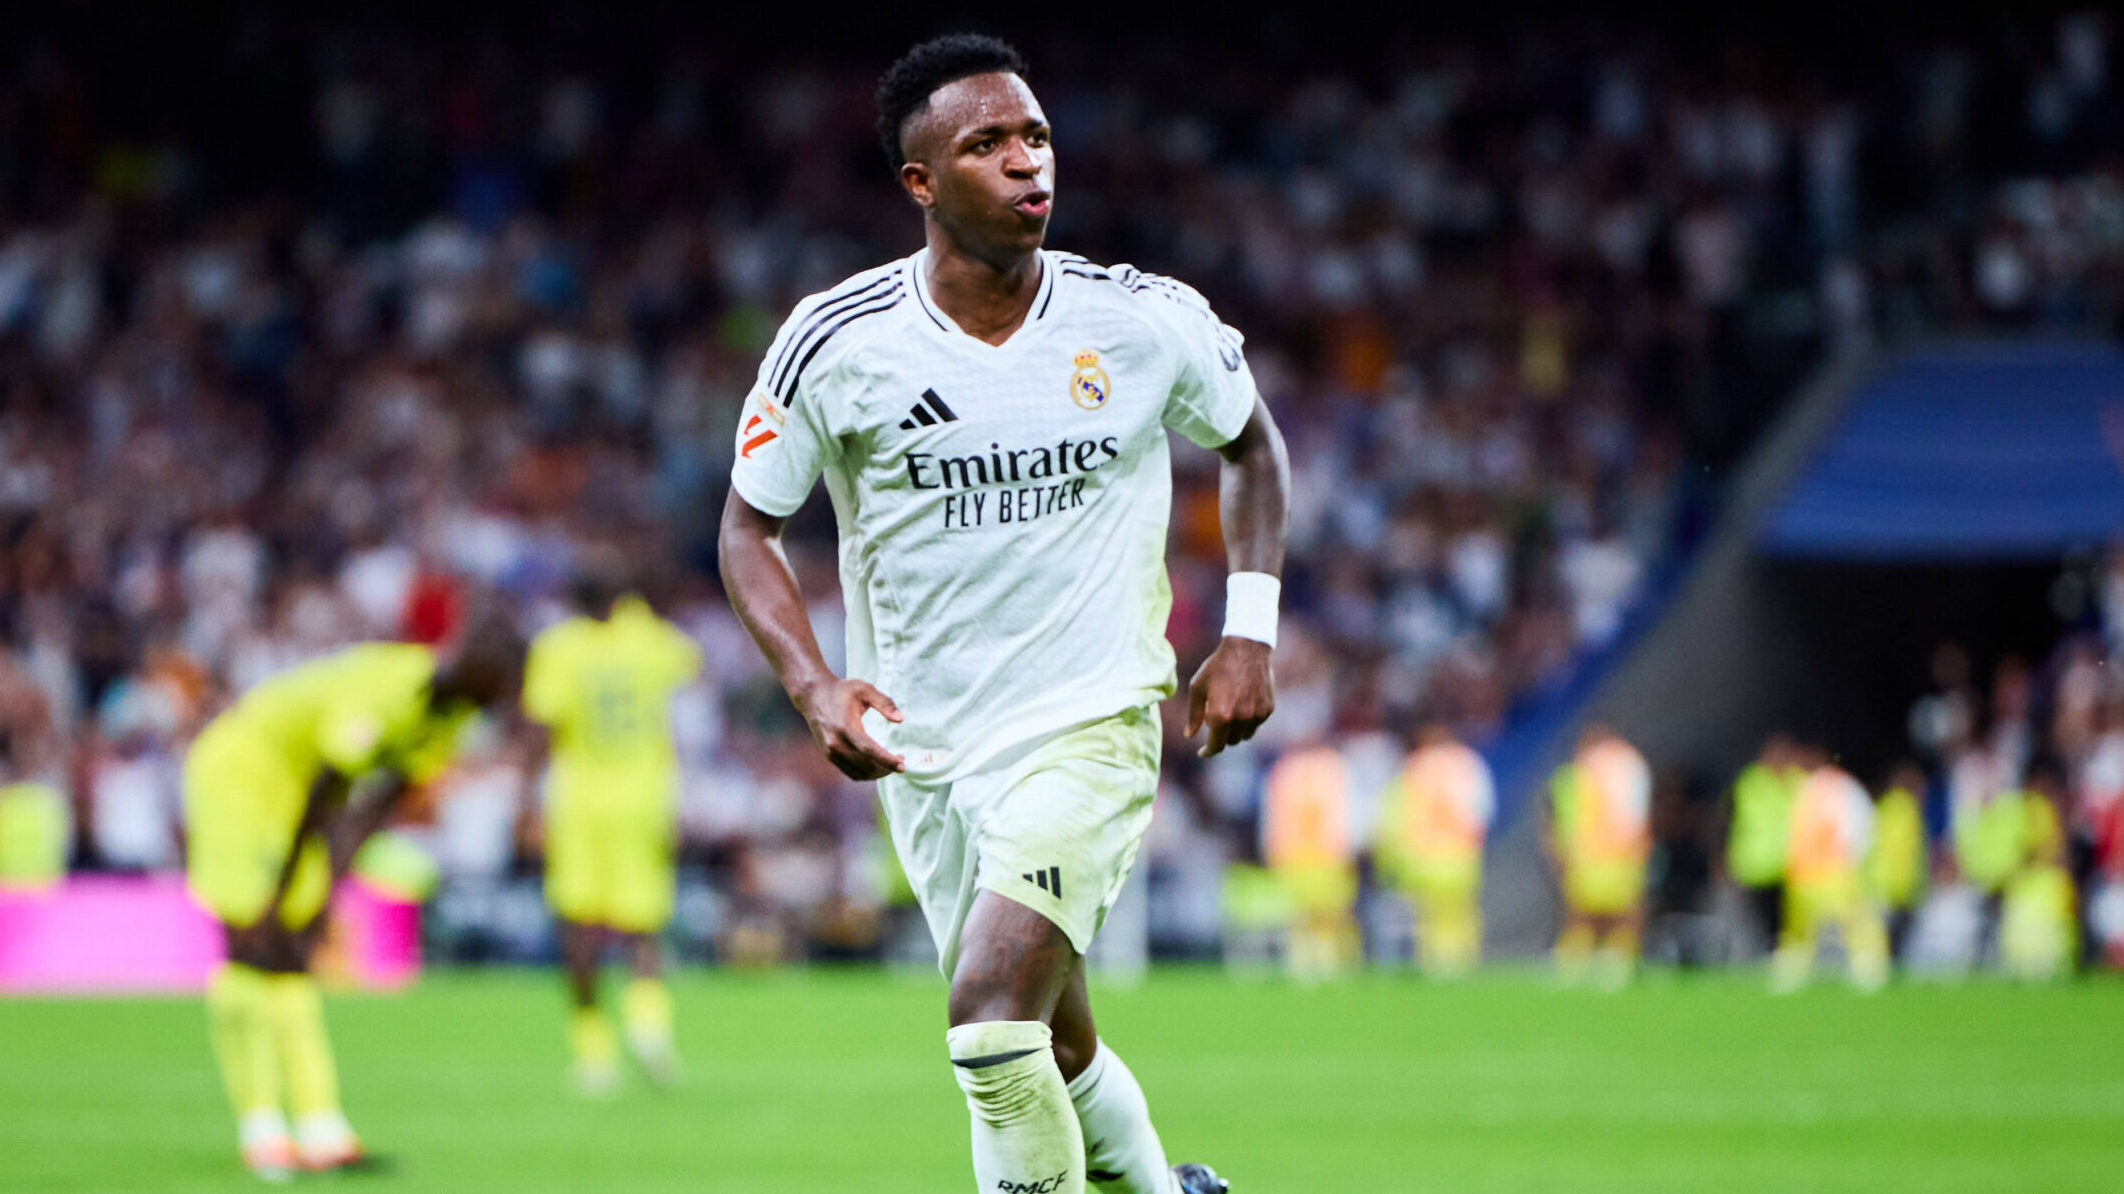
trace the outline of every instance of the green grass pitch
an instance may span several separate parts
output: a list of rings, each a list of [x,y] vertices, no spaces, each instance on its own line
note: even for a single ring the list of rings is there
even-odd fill
[[[1778,999],[1742,977],[1654,978],[1619,996],[1554,991],[1536,974],[1502,973],[1447,987],[1380,975],[1310,990],[1174,970],[1135,989],[1098,992],[1103,1030],[1143,1079],[1174,1160],[1205,1159],[1234,1180],[1236,1194],[1414,1191],[2018,1192],[2114,1190],[2124,1186],[2124,985],[1903,987],[1869,998],[1829,986]],[[397,1174],[298,1182],[381,1193],[956,1192],[970,1188],[964,1110],[944,1058],[940,984],[856,970],[769,975],[689,974],[675,984],[688,1080],[669,1094],[632,1087],[610,1102],[582,1103],[565,1089],[559,988],[551,975],[517,972],[435,975],[404,997],[335,997],[329,1007],[350,1114],[375,1149],[400,1159]],[[255,1190],[237,1166],[197,1002],[180,1000],[0,1001],[0,1189],[16,1194]]]

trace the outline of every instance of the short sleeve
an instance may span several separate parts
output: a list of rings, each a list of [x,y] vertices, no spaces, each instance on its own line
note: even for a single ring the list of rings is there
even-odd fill
[[[1231,442],[1244,428],[1253,411],[1258,391],[1244,358],[1242,334],[1222,322],[1199,293],[1181,283],[1145,276],[1169,327],[1169,341],[1178,355],[1175,381],[1163,413],[1163,423],[1199,446],[1215,449]]]
[[[758,380],[738,420],[731,486],[746,502],[769,516],[784,517],[794,513],[805,501],[824,468],[833,444],[820,410],[814,375],[791,370],[804,327],[818,304],[809,302],[800,305],[781,329],[762,362]]]

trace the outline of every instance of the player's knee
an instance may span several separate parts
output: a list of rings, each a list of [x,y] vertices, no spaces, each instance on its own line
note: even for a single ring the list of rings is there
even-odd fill
[[[976,1116],[992,1127],[1007,1126],[1037,1114],[1053,1069],[1049,1027],[1038,1021],[993,1021],[956,1026],[947,1033],[947,1044],[958,1080]]]

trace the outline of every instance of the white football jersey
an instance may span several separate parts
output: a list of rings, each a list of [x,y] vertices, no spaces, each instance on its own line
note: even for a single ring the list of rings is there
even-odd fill
[[[1237,332],[1223,325],[1196,291],[1165,278],[1043,250],[1041,285],[1022,326],[999,347],[961,332],[926,293],[924,250],[801,301],[776,337],[739,421],[733,488],[766,515],[793,514],[823,473],[838,522],[850,675],[870,680],[900,706],[903,725],[869,717],[871,733],[906,758],[909,776],[936,783],[974,772],[1019,745],[1171,695],[1175,660],[1164,635],[1171,601],[1164,560],[1171,496],[1168,427],[1209,448],[1228,444],[1246,425],[1257,396]]]

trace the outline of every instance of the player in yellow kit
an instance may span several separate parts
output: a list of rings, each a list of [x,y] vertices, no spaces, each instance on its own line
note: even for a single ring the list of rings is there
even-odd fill
[[[359,846],[381,826],[407,788],[433,780],[450,761],[460,731],[476,710],[505,698],[514,684],[520,644],[499,622],[482,622],[441,662],[430,648],[403,644],[362,644],[293,669],[258,685],[205,727],[186,756],[183,785],[188,834],[188,887],[224,925],[228,960],[211,981],[206,998],[215,1053],[239,1127],[239,1143],[246,1165],[267,1180],[284,1180],[297,1168],[319,1171],[358,1166],[365,1156],[340,1107],[336,1071],[309,962],[325,927],[332,884],[346,873]]]
[[[1875,843],[1877,814],[1867,791],[1850,773],[1830,763],[1821,749],[1805,751],[1809,770],[1791,806],[1785,888],[1787,904],[1782,935],[1772,963],[1772,990],[1791,993],[1810,979],[1819,951],[1823,928],[1834,925],[1840,933],[1852,983],[1862,991],[1876,991],[1887,981],[1890,961],[1888,936],[1880,902],[1866,881],[1865,868]]]
[[[1464,975],[1478,962],[1481,948],[1480,897],[1483,843],[1494,812],[1494,780],[1486,762],[1442,725],[1429,725],[1419,731],[1418,744],[1384,795],[1377,854],[1382,870],[1408,901],[1416,920],[1419,963],[1427,973],[1444,976]]]
[[[1595,976],[1604,988],[1619,988],[1633,976],[1640,945],[1650,836],[1651,772],[1643,755],[1611,729],[1596,724],[1585,729],[1573,759],[1552,777],[1546,847],[1558,868],[1564,900],[1564,922],[1554,951],[1560,977],[1569,984]]]
[[[1310,982],[1338,974],[1357,953],[1357,932],[1351,914],[1358,883],[1349,828],[1349,774],[1344,756],[1323,739],[1315,737],[1283,755],[1265,775],[1261,828],[1264,861],[1290,908],[1285,964],[1295,977]]]
[[[561,924],[563,957],[575,1005],[568,1032],[578,1085],[587,1093],[604,1093],[617,1083],[618,1041],[598,1008],[597,969],[608,938],[625,942],[634,976],[622,995],[621,1016],[628,1048],[653,1082],[669,1082],[675,1071],[670,997],[662,982],[659,935],[672,913],[678,769],[668,716],[671,694],[698,673],[701,657],[691,640],[636,596],[623,595],[607,580],[585,579],[576,593],[583,612],[544,631],[534,640],[526,667],[523,703],[527,715],[548,730],[550,757],[546,834],[546,896]]]

